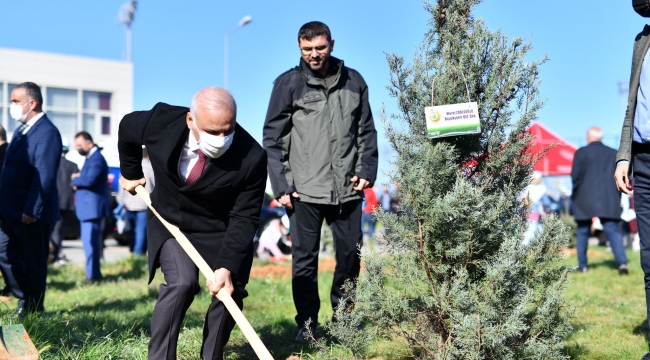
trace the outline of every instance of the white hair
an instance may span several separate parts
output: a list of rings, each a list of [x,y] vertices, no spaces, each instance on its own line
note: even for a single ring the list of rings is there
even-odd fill
[[[596,140],[601,140],[603,136],[603,133],[601,129],[597,127],[593,127],[588,130],[588,137],[589,137]]]
[[[192,98],[191,101],[190,112],[195,122],[197,118],[197,111],[199,107],[217,109],[225,109],[231,112],[234,118],[236,119],[237,109],[236,103],[230,92],[224,88],[216,87],[206,87],[197,92]]]

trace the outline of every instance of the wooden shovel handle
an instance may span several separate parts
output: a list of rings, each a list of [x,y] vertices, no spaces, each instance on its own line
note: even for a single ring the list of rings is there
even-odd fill
[[[207,279],[214,279],[214,272],[183,233],[175,226],[164,219],[152,206],[149,194],[140,184],[134,189],[137,193],[156,216],[170,232],[172,235]],[[263,360],[273,360],[272,356],[230,295],[225,289],[221,289],[216,296],[225,306],[238,325],[258,357]]]

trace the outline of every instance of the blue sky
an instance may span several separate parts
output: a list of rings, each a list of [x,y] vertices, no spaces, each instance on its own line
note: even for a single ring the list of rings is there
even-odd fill
[[[187,106],[191,97],[200,88],[211,85],[223,86],[224,34],[233,29],[244,15],[251,15],[254,21],[230,35],[229,60],[229,87],[238,102],[238,122],[261,142],[262,128],[273,80],[280,74],[297,64],[300,56],[296,41],[297,30],[305,22],[319,20],[329,24],[336,42],[333,54],[361,73],[369,85],[371,106],[380,129],[379,114],[384,103],[388,112],[395,112],[395,104],[386,91],[389,75],[384,53],[395,53],[410,58],[427,29],[428,16],[420,0],[360,0],[352,1],[330,0],[326,2],[251,0],[229,1],[189,0],[140,0],[133,25],[134,110],[149,109],[158,101]],[[541,68],[542,85],[541,93],[548,103],[539,113],[539,120],[556,133],[577,145],[583,145],[587,128],[595,124],[603,128],[606,144],[617,147],[624,111],[624,102],[618,91],[618,81],[628,81],[634,36],[643,29],[646,21],[634,13],[629,1],[593,2],[550,0],[539,2],[516,0],[487,0],[476,9],[476,16],[483,18],[492,29],[501,28],[507,36],[529,38],[533,44],[530,60],[546,55],[552,60]],[[124,59],[124,27],[117,22],[117,13],[124,0],[83,1],[79,0],[0,1],[0,11],[3,15],[0,47],[24,49],[119,60]],[[384,161],[389,151],[383,138],[379,147]],[[382,171],[388,169],[382,160]]]

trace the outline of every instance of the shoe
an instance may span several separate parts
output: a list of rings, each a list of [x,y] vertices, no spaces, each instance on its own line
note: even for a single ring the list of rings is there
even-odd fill
[[[587,273],[588,272],[588,268],[586,267],[582,267],[584,268],[579,268],[578,267],[577,272],[583,273]]]
[[[621,264],[618,269],[619,275],[627,275],[629,274],[629,270],[627,265],[625,264]]]
[[[312,338],[308,336],[308,333],[307,328],[304,327],[300,328],[296,337],[295,340],[300,343],[306,343],[310,341],[311,339]],[[315,339],[316,335],[316,328],[314,327],[310,327],[311,331],[311,334]]]
[[[650,360],[650,352],[646,354],[640,359],[643,360]]]

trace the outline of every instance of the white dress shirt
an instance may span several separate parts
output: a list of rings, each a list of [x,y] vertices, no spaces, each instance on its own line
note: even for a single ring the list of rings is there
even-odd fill
[[[198,141],[195,139],[193,131],[190,130],[188,138],[183,147],[179,161],[178,173],[182,180],[186,181],[192,169],[198,160],[198,152],[199,148]]]
[[[45,114],[42,112],[35,116],[26,123],[24,124],[27,125],[23,128],[22,133],[24,135],[30,130],[33,125]]]

